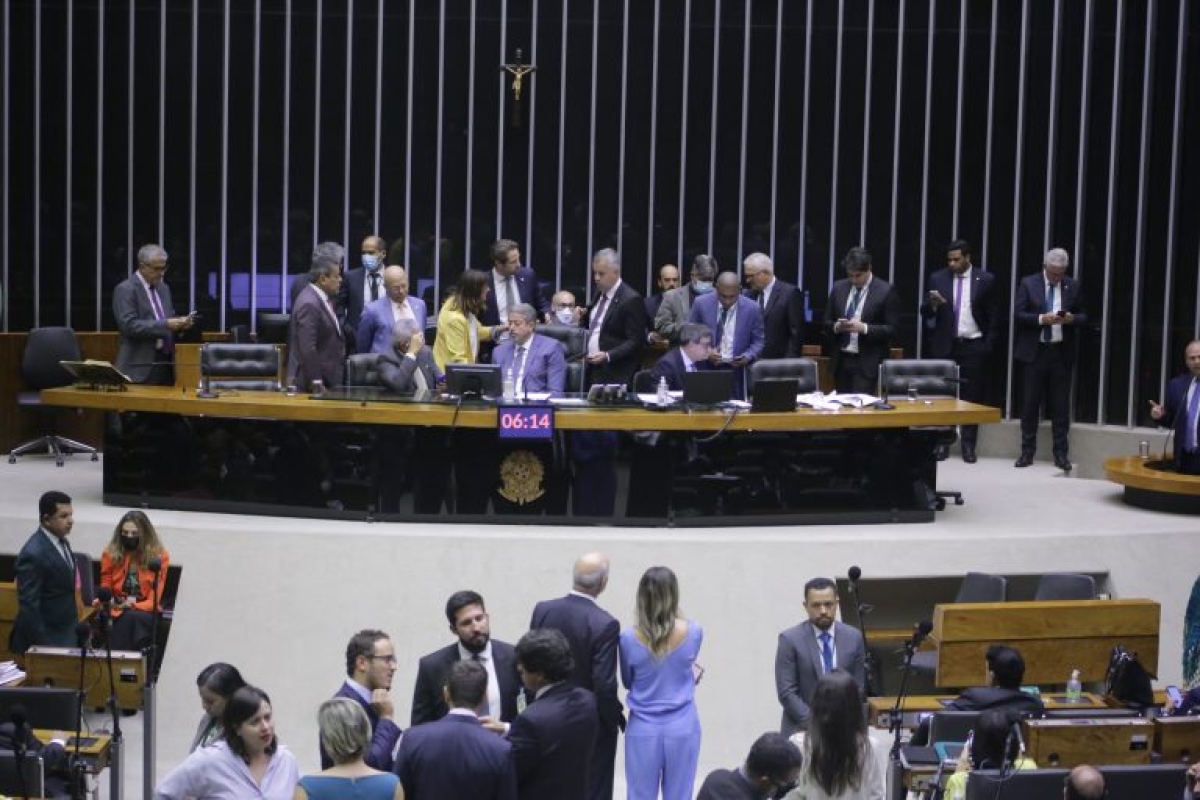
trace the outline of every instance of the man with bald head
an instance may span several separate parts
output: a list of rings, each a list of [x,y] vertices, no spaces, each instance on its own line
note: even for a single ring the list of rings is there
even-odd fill
[[[1167,386],[1164,402],[1160,404],[1154,400],[1150,400],[1152,418],[1160,424],[1174,428],[1174,463],[1176,471],[1183,474],[1200,475],[1200,400],[1200,339],[1189,342],[1185,349],[1185,361],[1188,371],[1172,379]]]
[[[749,365],[759,358],[765,343],[762,312],[757,303],[741,294],[741,286],[736,273],[723,271],[717,278],[715,292],[702,296],[695,301],[689,313],[688,321],[705,325],[712,333],[712,349],[710,353],[710,364],[717,369],[732,369],[734,373],[734,395],[739,399],[746,399],[746,371]]]
[[[363,239],[361,246],[361,267],[347,270],[341,290],[344,301],[345,317],[345,328],[349,335],[347,345],[349,352],[355,352],[356,343],[355,337],[366,306],[384,297],[383,272],[385,268],[388,251],[386,241],[376,235],[369,235]]]
[[[613,773],[618,729],[624,729],[622,707],[617,695],[617,645],[620,625],[615,618],[597,604],[597,597],[606,588],[609,571],[609,561],[603,553],[589,552],[579,557],[574,566],[572,591],[562,598],[538,602],[531,617],[531,629],[552,628],[560,631],[568,641],[574,660],[574,671],[569,682],[575,686],[592,691],[596,697],[599,720],[599,729],[591,763],[589,800],[611,800],[613,793]]]
[[[382,278],[385,296],[366,305],[356,332],[357,338],[356,353],[386,353],[391,351],[396,323],[404,319],[412,322],[419,331],[424,331],[427,324],[427,310],[423,301],[409,295],[409,284],[406,270],[397,264],[382,269]]]
[[[1065,782],[1063,800],[1102,800],[1107,796],[1104,775],[1097,769],[1089,765],[1079,765],[1071,770]]]

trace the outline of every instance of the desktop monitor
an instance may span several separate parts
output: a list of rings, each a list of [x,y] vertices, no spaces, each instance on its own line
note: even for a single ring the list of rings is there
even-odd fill
[[[684,403],[689,405],[712,406],[729,401],[733,395],[733,372],[729,370],[703,370],[694,372],[685,373],[682,377]]]
[[[447,364],[446,369],[446,390],[451,396],[468,397],[500,397],[503,391],[501,369],[500,365],[484,364]]]
[[[0,688],[0,719],[9,720],[14,707],[23,705],[27,722],[34,728],[66,731],[75,729],[78,709],[78,694],[75,689],[63,687],[39,687],[22,686]]]

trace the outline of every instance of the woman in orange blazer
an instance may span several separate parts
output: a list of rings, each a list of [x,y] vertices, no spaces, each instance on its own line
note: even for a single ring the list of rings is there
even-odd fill
[[[131,510],[122,517],[101,559],[101,586],[110,588],[113,594],[111,613],[112,618],[111,645],[114,650],[140,650],[149,645],[153,614],[157,604],[160,608],[169,562],[169,554],[162,545],[155,529],[145,513],[139,510]],[[159,561],[157,593],[153,595],[156,574],[148,567],[153,558]]]

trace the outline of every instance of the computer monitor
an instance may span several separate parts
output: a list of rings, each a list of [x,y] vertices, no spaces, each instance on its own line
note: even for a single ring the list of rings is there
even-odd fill
[[[449,395],[465,397],[500,397],[503,391],[501,369],[500,365],[484,364],[447,364],[446,369],[446,388]]]
[[[0,719],[7,720],[11,719],[11,710],[17,706],[24,706],[26,721],[34,728],[54,730],[74,730],[76,726],[78,705],[78,695],[75,689],[63,687],[39,687],[21,686],[0,688]]]

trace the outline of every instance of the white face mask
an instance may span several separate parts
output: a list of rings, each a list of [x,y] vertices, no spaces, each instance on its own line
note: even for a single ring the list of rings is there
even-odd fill
[[[564,307],[555,310],[555,315],[558,321],[563,324],[572,324],[573,320],[573,309]]]
[[[693,291],[699,295],[706,294],[712,291],[714,285],[712,281],[701,281],[695,280],[691,282]]]

